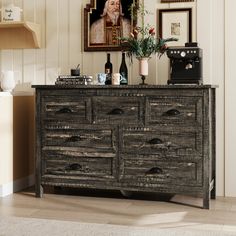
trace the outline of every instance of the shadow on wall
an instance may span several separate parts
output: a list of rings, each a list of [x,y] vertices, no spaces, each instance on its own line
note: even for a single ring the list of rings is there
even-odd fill
[[[29,180],[29,176],[32,176],[34,173],[34,138],[35,124],[34,120],[35,108],[35,99],[34,95],[27,95],[21,94],[23,95],[14,95],[13,98],[13,171],[14,191],[17,191],[24,187],[28,187]],[[22,186],[15,186],[15,182],[19,184]]]

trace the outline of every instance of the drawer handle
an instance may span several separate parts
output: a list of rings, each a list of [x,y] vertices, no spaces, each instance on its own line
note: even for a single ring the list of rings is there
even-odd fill
[[[161,168],[157,167],[154,167],[152,168],[145,173],[146,175],[161,174],[163,173],[163,170]]]
[[[120,115],[124,114],[124,111],[123,110],[119,108],[116,108],[107,113],[109,115]]]
[[[72,110],[69,108],[63,108],[55,112],[60,114],[67,113],[72,113]]]
[[[176,116],[180,114],[180,113],[181,112],[176,109],[171,109],[162,114],[165,116]]]
[[[67,139],[66,142],[77,142],[81,140],[81,138],[78,134],[78,136],[72,136]]]
[[[150,140],[147,142],[150,144],[163,144],[163,141],[161,139],[157,138],[154,138]]]
[[[65,167],[65,170],[68,171],[75,171],[82,170],[82,166],[81,165],[77,163],[72,163],[74,164],[71,164]]]

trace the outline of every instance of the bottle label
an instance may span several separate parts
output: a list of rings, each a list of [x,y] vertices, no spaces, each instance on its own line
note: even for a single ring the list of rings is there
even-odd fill
[[[127,84],[128,83],[126,75],[123,73],[121,73],[120,83],[123,84]]]
[[[105,71],[106,74],[110,74],[110,69],[108,68],[106,68]]]

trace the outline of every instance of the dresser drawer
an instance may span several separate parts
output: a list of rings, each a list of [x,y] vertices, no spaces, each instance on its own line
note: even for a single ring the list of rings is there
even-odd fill
[[[123,128],[122,133],[121,152],[124,153],[153,154],[158,153],[166,156],[191,155],[202,155],[202,133],[201,128],[187,127],[181,126],[183,127],[173,127],[175,128],[167,127],[161,127],[133,128]]]
[[[117,147],[118,143],[117,140],[118,132],[116,127],[111,128],[106,126],[101,127],[89,125],[83,127],[79,127],[75,125],[71,124],[65,125],[63,129],[59,129],[64,126],[59,127],[59,126],[51,124],[47,124],[44,129],[42,139],[42,143],[43,147],[62,147],[60,148],[67,147],[71,147],[80,148],[81,150],[85,150],[85,152],[96,152],[103,151],[112,152],[116,152],[118,148]]]
[[[147,116],[149,124],[175,124],[179,123],[186,124],[195,124],[202,125],[203,109],[202,111],[203,104],[203,97],[178,96],[158,97],[148,97],[147,106]]]
[[[189,185],[202,186],[202,164],[201,160],[194,162],[186,162],[180,161],[176,162],[172,161],[171,162],[165,161],[156,160],[156,161],[152,160],[132,159],[134,160],[127,159],[123,159],[123,171],[121,175],[121,180],[129,180],[130,185],[137,185],[141,183],[158,183],[162,184],[167,183],[170,185]]]
[[[138,124],[142,125],[144,122],[144,102],[143,98],[139,97],[113,97],[106,96],[102,97],[98,97],[94,98],[93,108],[94,114],[94,123],[99,124]]]
[[[63,95],[63,94],[59,96],[55,96],[45,95],[43,98],[42,96],[41,115],[43,119],[64,120],[75,120],[76,122],[87,123],[91,123],[91,98],[87,97],[82,97],[70,95]]]
[[[88,178],[91,177],[97,176],[98,177],[109,178],[113,178],[115,173],[114,167],[115,168],[113,159],[104,157],[104,158],[98,157],[100,158],[90,157],[82,157],[78,158],[68,158],[64,159],[58,158],[50,159],[52,158],[46,158],[43,162],[42,176],[49,175],[53,175],[57,176],[59,175],[63,177],[72,176],[83,177],[83,176]]]

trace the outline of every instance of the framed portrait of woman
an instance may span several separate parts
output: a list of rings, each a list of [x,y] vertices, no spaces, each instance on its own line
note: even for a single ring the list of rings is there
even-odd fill
[[[84,10],[84,51],[119,51],[121,50],[119,37],[129,37],[131,31],[132,31],[135,24],[132,18],[132,12],[134,4],[139,0],[90,0],[90,4],[87,4]]]

